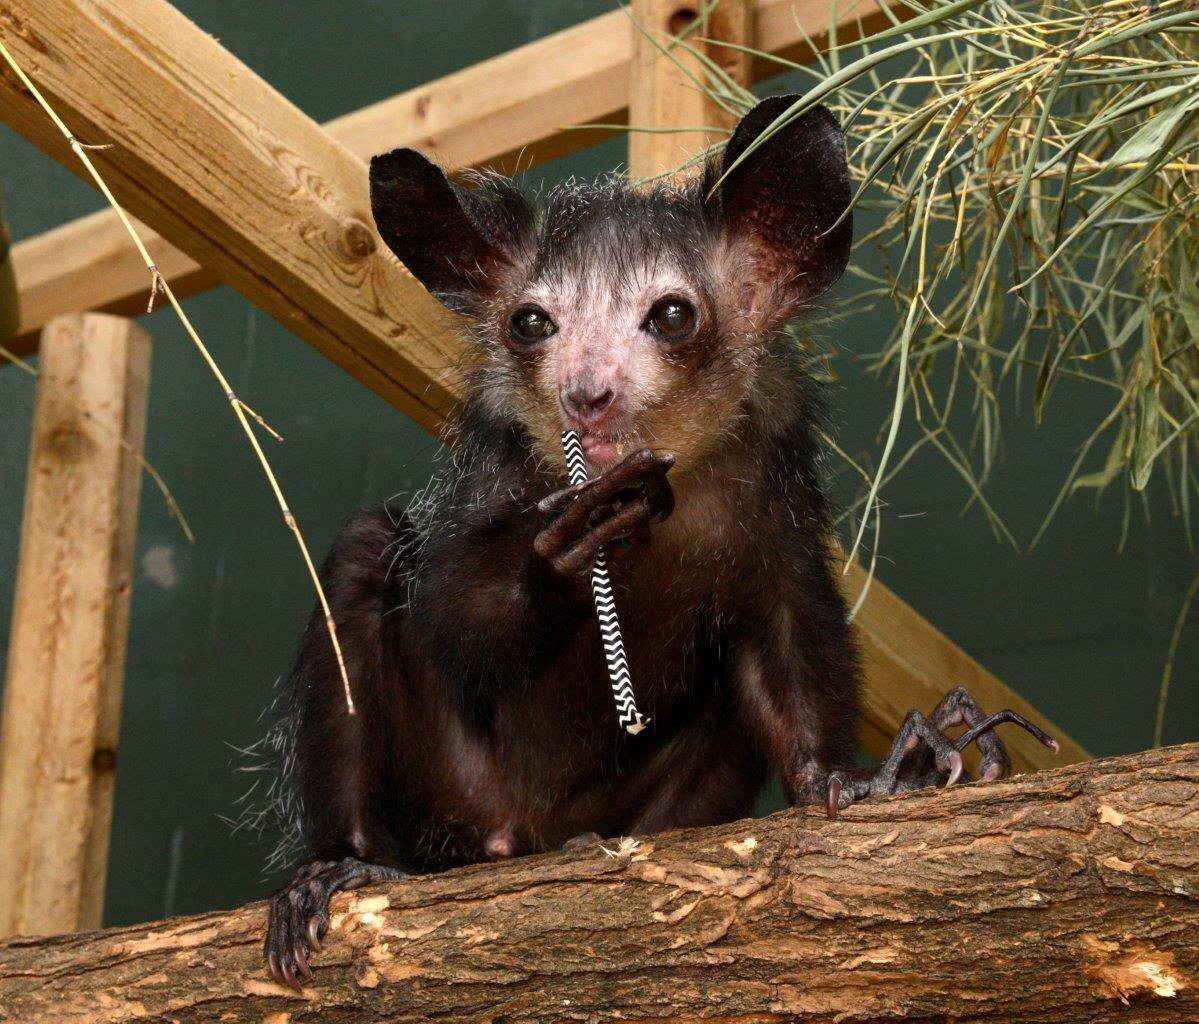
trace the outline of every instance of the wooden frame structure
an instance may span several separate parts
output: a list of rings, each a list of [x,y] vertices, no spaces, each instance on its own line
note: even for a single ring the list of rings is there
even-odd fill
[[[590,21],[319,127],[164,0],[5,0],[0,5],[0,34],[79,139],[111,146],[95,156],[116,197],[146,224],[156,265],[183,297],[220,282],[230,285],[429,430],[439,429],[457,397],[450,368],[460,345],[453,320],[378,243],[369,216],[365,156],[400,145],[417,145],[450,166],[534,164],[596,141],[595,129],[572,130],[570,124],[626,120],[654,127],[721,123],[699,94],[621,10]],[[1062,738],[1062,764],[1087,759],[1086,752],[877,581],[859,616],[868,672],[863,745],[879,754],[910,707],[929,707],[952,685],[967,684],[987,706],[1011,706]],[[33,352],[40,329],[61,316],[91,310],[130,314],[144,307],[149,285],[146,272],[106,211],[17,244],[12,253],[20,299],[16,351]],[[722,0],[704,34],[805,60],[829,33],[829,0]],[[0,117],[77,174],[76,158],[31,99],[10,77],[0,74]],[[901,16],[871,0],[852,0],[836,10],[840,39],[867,34]],[[630,154],[635,170],[659,171],[678,163],[678,135],[635,135]],[[672,30],[696,14],[689,4],[636,0],[633,10],[651,30]],[[747,85],[778,69],[712,43],[701,44]],[[11,742],[0,783],[0,805],[13,801],[31,776],[19,766],[24,756]],[[1017,770],[1046,768],[1049,756],[1031,738],[1013,732],[1011,749]],[[47,524],[33,516],[24,523],[29,547]],[[40,931],[37,908],[28,909],[20,926]],[[136,491],[123,496],[125,523],[135,512]],[[79,894],[80,905],[99,908],[95,889]],[[47,914],[40,924],[61,928],[68,919]],[[863,581],[855,569],[846,583],[856,593]],[[75,917],[79,924],[95,923],[99,910]],[[13,869],[0,859],[0,878]],[[112,468],[110,482],[128,470]]]
[[[139,460],[145,432],[150,358],[150,336],[130,320],[99,314],[77,314],[52,321],[44,330],[0,738],[0,926],[0,935],[72,931],[100,926],[107,862],[141,470]]]

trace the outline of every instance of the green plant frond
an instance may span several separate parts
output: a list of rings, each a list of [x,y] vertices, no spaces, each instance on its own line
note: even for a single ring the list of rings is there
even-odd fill
[[[775,120],[755,146],[820,102],[835,110],[849,134],[853,205],[870,224],[858,240],[849,310],[892,305],[895,330],[868,359],[874,372],[893,377],[893,401],[881,425],[878,455],[854,510],[853,558],[881,507],[881,489],[917,447],[937,450],[967,487],[967,499],[1005,536],[984,491],[1002,447],[1001,412],[1012,401],[1041,421],[1062,379],[1115,393],[1115,403],[1093,424],[1031,544],[1037,543],[1070,494],[1122,485],[1127,517],[1136,494],[1161,477],[1189,537],[1199,449],[1199,17],[1193,0],[1102,0],[908,0],[885,31],[848,44],[829,34],[829,44],[808,69],[777,61],[814,79],[813,87]],[[1111,439],[1099,465],[1089,461],[1103,437]]]

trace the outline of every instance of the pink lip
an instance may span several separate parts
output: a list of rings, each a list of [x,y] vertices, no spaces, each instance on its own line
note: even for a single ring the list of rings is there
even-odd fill
[[[620,457],[617,444],[614,440],[595,434],[587,433],[582,436],[582,447],[587,460],[595,466],[602,469],[616,462]]]

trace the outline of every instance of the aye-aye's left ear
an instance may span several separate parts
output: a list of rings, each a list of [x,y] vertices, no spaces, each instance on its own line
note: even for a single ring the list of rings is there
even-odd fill
[[[468,190],[449,180],[441,169],[415,150],[403,148],[372,158],[370,165],[370,190],[373,218],[384,242],[429,291],[452,310],[466,311],[473,297],[489,290],[496,272],[509,263],[527,206],[513,188],[511,195],[500,196],[492,189]]]
[[[801,99],[796,94],[763,99],[741,119],[727,145],[719,173],[731,171],[718,190],[724,231],[747,242],[754,259],[754,274],[765,283],[780,285],[799,303],[822,294],[838,280],[847,266],[852,240],[852,215],[847,215],[829,232],[847,208],[851,194],[844,135],[835,117],[827,108],[819,104],[776,130],[734,167],[736,162],[775,120]]]

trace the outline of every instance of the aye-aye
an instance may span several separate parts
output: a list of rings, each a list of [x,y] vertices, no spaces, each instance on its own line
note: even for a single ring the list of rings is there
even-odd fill
[[[818,403],[786,325],[838,280],[847,264],[853,234],[844,136],[829,110],[816,106],[764,136],[797,97],[762,101],[739,123],[721,159],[689,183],[636,187],[616,178],[557,187],[533,204],[508,179],[487,174],[464,188],[410,148],[375,158],[370,171],[373,213],[383,241],[435,296],[460,315],[471,344],[466,401],[456,425],[453,463],[437,484],[403,514],[379,506],[352,515],[329,554],[322,576],[344,650],[358,714],[350,716],[322,614],[312,617],[293,674],[298,780],[309,861],[272,899],[266,952],[273,977],[296,988],[322,938],[330,894],[403,874],[557,848],[574,837],[635,835],[747,816],[767,777],[777,775],[790,802],[826,802],[831,814],[859,797],[958,779],[964,743],[978,739],[985,778],[999,777],[1009,762],[988,721],[965,692],[956,689],[930,716],[910,715],[889,758],[875,773],[853,769],[861,671],[831,551],[829,511],[819,478]],[[587,575],[600,547],[607,549],[637,700],[653,724],[632,737],[617,725]],[[578,429],[594,477],[567,488],[560,432]],[[953,743],[940,730],[964,721],[971,730]]]

